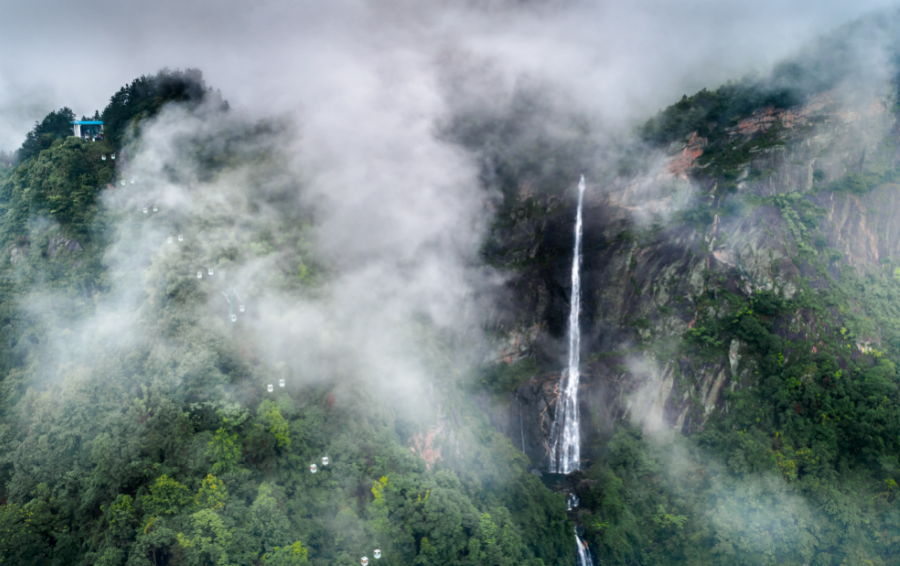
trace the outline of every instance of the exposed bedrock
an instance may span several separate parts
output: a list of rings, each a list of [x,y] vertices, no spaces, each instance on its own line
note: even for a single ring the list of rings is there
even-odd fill
[[[691,435],[719,411],[727,411],[721,392],[750,385],[752,372],[745,345],[735,340],[721,359],[699,359],[660,346],[682,340],[701,314],[722,316],[726,313],[703,312],[701,297],[722,290],[744,297],[768,289],[789,298],[795,294],[801,277],[812,289],[827,286],[829,281],[800,258],[801,248],[817,237],[819,249],[841,252],[833,261],[847,263],[862,273],[900,255],[900,185],[888,181],[865,193],[839,189],[834,183],[899,163],[896,120],[885,101],[876,99],[854,111],[840,110],[828,93],[792,110],[764,109],[728,130],[727,147],[745,157],[724,164],[723,149],[714,155],[706,140],[693,135],[667,149],[667,156],[648,175],[588,187],[585,198],[582,279],[582,368],[580,396],[583,446],[602,451],[602,439],[617,421],[631,421],[650,428],[673,427]],[[502,364],[533,356],[541,369],[491,408],[494,423],[540,468],[546,465],[547,439],[566,355],[566,328],[570,296],[574,193],[540,196],[524,190],[516,202],[506,204],[513,213],[496,231],[492,258],[512,274],[492,320],[496,343],[487,360]],[[801,198],[820,208],[816,227],[803,226],[786,211],[779,195]],[[776,323],[776,331],[786,337],[805,315],[798,311],[793,319]],[[839,277],[834,265],[827,274]],[[732,179],[726,191],[722,179]],[[690,216],[695,210],[709,217]]]

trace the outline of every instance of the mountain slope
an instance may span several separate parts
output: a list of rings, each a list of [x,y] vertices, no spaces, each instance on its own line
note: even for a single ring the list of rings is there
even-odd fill
[[[13,564],[158,565],[169,564],[355,564],[378,548],[385,564],[548,564],[573,561],[575,551],[562,497],[545,488],[510,444],[467,399],[458,375],[465,371],[450,345],[454,339],[426,322],[398,328],[420,352],[432,392],[411,402],[367,360],[354,360],[341,340],[341,326],[320,318],[304,326],[317,304],[327,304],[335,268],[312,251],[310,231],[317,211],[302,204],[303,180],[285,156],[286,131],[276,123],[249,123],[217,100],[184,100],[183,93],[207,92],[200,76],[175,74],[175,80],[196,81],[174,89],[166,72],[136,81],[114,96],[103,117],[116,113],[119,135],[104,143],[61,137],[22,162],[0,184],[3,377],[0,387],[0,562]]]
[[[582,472],[566,482],[583,504],[574,515],[605,562],[621,564],[794,564],[891,563],[897,553],[897,441],[900,431],[897,365],[900,361],[900,250],[897,243],[900,157],[893,62],[874,72],[858,56],[884,46],[880,39],[865,43],[896,24],[893,20],[848,26],[766,79],[752,79],[682,99],[639,130],[646,143],[607,151],[616,166],[603,169],[572,151],[568,187],[573,188],[579,167],[595,179],[586,193],[582,285]],[[527,172],[507,184],[502,174],[521,158],[495,153],[485,138],[459,137],[484,158],[486,180],[497,184],[504,196],[486,258],[516,274],[507,286],[506,307],[495,320],[496,346],[488,356],[508,368],[485,373],[484,383],[494,394],[493,422],[540,467],[546,467],[546,440],[553,418],[564,351],[574,213],[573,193],[554,190],[551,179]],[[570,130],[555,147],[586,146],[590,136]],[[536,127],[529,136],[551,138],[559,135]],[[528,136],[506,129],[513,146]],[[521,122],[511,113],[497,121]]]

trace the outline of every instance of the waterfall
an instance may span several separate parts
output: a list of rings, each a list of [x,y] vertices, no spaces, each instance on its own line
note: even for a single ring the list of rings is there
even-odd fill
[[[578,566],[594,566],[591,554],[585,543],[584,543],[577,534],[575,534],[577,549],[578,547]]]
[[[556,406],[556,415],[551,431],[550,456],[550,472],[561,473],[567,474],[578,469],[580,464],[580,429],[577,394],[579,385],[580,339],[579,317],[580,313],[580,276],[582,225],[582,210],[585,181],[582,174],[578,187],[579,192],[575,228],[575,240],[572,267],[572,284],[568,332],[569,338],[568,368],[561,378],[560,390]]]

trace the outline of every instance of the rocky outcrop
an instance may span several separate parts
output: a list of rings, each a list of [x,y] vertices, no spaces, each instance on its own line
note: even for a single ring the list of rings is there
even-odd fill
[[[667,165],[667,169],[670,174],[680,177],[686,180],[689,171],[694,165],[696,161],[703,153],[703,148],[705,148],[708,142],[707,138],[699,137],[695,132],[682,150],[680,155],[677,155],[670,159]]]
[[[535,324],[527,328],[513,328],[508,331],[498,333],[492,346],[485,356],[485,362],[501,362],[509,364],[514,363],[528,356],[533,354],[533,347],[541,330],[541,324]]]
[[[10,261],[13,265],[17,265],[21,262],[26,259],[30,246],[30,244],[26,242],[26,243],[11,246],[9,250],[10,256]]]
[[[432,469],[436,461],[442,460],[441,448],[435,446],[435,439],[441,434],[442,430],[440,427],[432,427],[426,432],[420,432],[415,434],[410,440],[411,444],[410,450],[424,459],[427,469]]]
[[[710,140],[694,134],[673,147],[642,176],[617,180],[606,186],[589,186],[585,196],[582,280],[582,384],[580,394],[583,447],[602,439],[616,421],[629,420],[647,428],[674,427],[688,434],[698,430],[719,410],[727,410],[721,393],[749,384],[751,373],[744,346],[735,340],[721,360],[666,359],[647,349],[648,344],[680,339],[694,325],[700,314],[708,314],[702,297],[719,289],[744,296],[770,289],[791,298],[801,277],[814,289],[829,283],[798,258],[805,228],[786,216],[776,197],[795,193],[824,212],[814,230],[824,238],[820,247],[840,250],[844,261],[863,272],[878,267],[884,258],[900,256],[900,185],[888,183],[862,195],[833,185],[850,175],[896,167],[900,160],[895,144],[883,142],[900,137],[888,100],[878,99],[855,105],[844,104],[836,93],[824,93],[795,109],[763,108],[726,130],[726,141],[713,149]],[[545,464],[548,436],[558,394],[559,372],[564,365],[569,301],[574,197],[542,196],[524,188],[508,222],[497,229],[494,257],[513,272],[494,322],[499,344],[489,358],[505,364],[533,355],[546,371],[517,387],[494,421],[537,466]],[[816,323],[797,319],[783,324],[784,333]],[[878,337],[864,338],[857,349],[863,353]],[[733,179],[726,191],[721,179]]]
[[[77,240],[65,238],[64,236],[57,235],[49,238],[48,243],[47,255],[52,258],[56,256],[60,251],[64,249],[71,252],[76,251],[83,251],[83,247]]]

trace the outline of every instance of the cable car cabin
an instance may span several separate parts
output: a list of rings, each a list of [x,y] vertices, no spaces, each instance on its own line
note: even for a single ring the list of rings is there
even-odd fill
[[[75,137],[79,137],[85,140],[91,140],[104,139],[103,128],[103,122],[98,120],[81,120],[77,121],[72,121],[73,129],[73,134]]]

